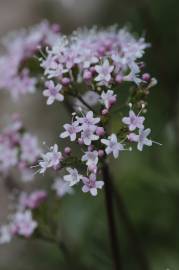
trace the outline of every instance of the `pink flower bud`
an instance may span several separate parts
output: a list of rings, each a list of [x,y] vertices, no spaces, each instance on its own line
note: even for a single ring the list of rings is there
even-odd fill
[[[71,153],[71,148],[69,147],[65,147],[64,152],[66,155],[70,155]]]
[[[103,109],[101,113],[102,113],[103,116],[107,115],[109,111],[107,109]]]
[[[142,80],[147,81],[145,82],[150,82],[151,77],[149,73],[144,73],[142,76]]]
[[[97,127],[96,132],[97,135],[101,137],[104,136],[105,132],[104,128],[102,127]]]
[[[104,155],[104,150],[100,149],[99,151],[98,149],[98,155],[101,159]]]
[[[99,56],[104,56],[106,49],[102,46],[98,48],[98,53],[101,55]]]
[[[115,78],[115,81],[120,84],[123,82],[123,78],[122,75],[118,74]]]
[[[92,73],[90,71],[86,70],[85,70],[83,75],[83,79],[86,81],[88,81],[92,79]]]
[[[110,99],[109,104],[110,102],[110,107],[114,104],[116,103],[116,96],[112,96]]]
[[[104,46],[105,44],[105,48],[108,50],[110,50],[112,46],[112,41],[110,40],[106,40]]]
[[[88,151],[93,151],[94,147],[93,145],[89,145],[88,147]]]
[[[65,77],[63,78],[62,78],[61,82],[64,87],[65,85],[65,87],[69,85],[71,81],[70,82],[70,78],[66,77]]]
[[[53,24],[52,24],[51,28],[54,33],[59,33],[61,29],[59,25],[55,23]]]
[[[80,145],[84,144],[83,139],[82,138],[78,138],[78,144]]]
[[[90,68],[90,73],[91,71],[92,75],[95,75],[96,74],[96,70],[94,66]]]

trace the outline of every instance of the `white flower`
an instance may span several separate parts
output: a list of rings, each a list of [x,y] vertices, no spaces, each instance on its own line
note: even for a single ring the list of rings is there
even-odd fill
[[[103,91],[101,95],[102,102],[103,102],[106,108],[107,109],[109,109],[110,108],[112,104],[116,102],[116,95],[114,95],[114,91],[110,90],[109,90],[106,92]]]
[[[136,128],[143,129],[144,127],[143,123],[145,119],[143,116],[139,116],[135,114],[131,109],[129,112],[129,117],[124,117],[122,120],[123,123],[129,126],[129,130],[132,131],[136,129]]]
[[[11,229],[10,231],[10,226],[8,225],[4,225],[0,227],[0,244],[10,243],[8,242],[10,242],[12,238]]]
[[[147,136],[151,133],[151,129],[147,128],[149,129],[140,129],[139,131],[139,135],[138,135],[134,133],[129,134],[128,139],[130,140],[139,143],[137,144],[137,148],[140,152],[141,150],[142,152],[144,145],[151,146],[152,146],[152,140],[148,139]]]
[[[42,155],[42,160],[40,160],[39,165],[41,168],[39,172],[40,173],[44,173],[47,169],[48,168],[52,167],[56,168],[59,165],[62,158],[62,153],[58,151],[58,145],[56,144],[50,148],[51,151],[47,153]]]
[[[104,184],[104,182],[102,181],[96,181],[96,175],[91,173],[89,177],[83,177],[82,179],[84,186],[83,185],[82,190],[84,193],[89,192],[90,192],[92,196],[96,196],[97,194],[97,189],[102,189],[102,188]]]
[[[70,187],[76,184],[81,180],[82,176],[78,173],[77,169],[68,167],[66,170],[67,170],[69,174],[64,176],[64,180],[70,183],[69,184]]]
[[[119,154],[120,151],[124,150],[124,148],[122,144],[118,143],[117,138],[115,134],[112,134],[112,135],[107,138],[109,139],[102,139],[101,142],[107,146],[105,150],[106,154],[108,155],[112,153],[114,157],[114,158],[118,158]]]
[[[3,143],[5,144],[0,144],[0,169],[4,171],[7,170],[12,167],[16,165],[17,165],[18,159],[18,152],[17,148],[11,148],[9,144],[7,143]]]
[[[82,156],[81,160],[83,161],[86,161],[86,165],[89,166],[93,165],[97,165],[98,161],[98,153],[95,149],[95,151],[90,151],[84,152],[86,153]]]
[[[81,139],[83,140],[84,144],[89,146],[93,140],[94,141],[95,141],[99,139],[99,136],[95,135],[94,132],[96,131],[96,127],[94,126],[88,126],[90,127],[86,127],[81,134]]]
[[[47,101],[47,105],[49,105],[53,104],[55,100],[59,101],[63,101],[64,100],[64,96],[60,93],[60,91],[62,88],[63,87],[59,84],[56,85],[56,87],[54,83],[51,79],[50,81],[46,82],[47,90],[46,88],[43,92],[43,95],[46,97],[48,97]]]
[[[24,162],[25,161],[32,163],[35,162],[40,153],[40,149],[39,149],[37,137],[30,135],[32,134],[26,133],[25,133],[22,138],[21,141],[21,151],[22,149],[21,158]]]
[[[32,212],[29,210],[27,210],[23,212],[18,212],[14,215],[13,219],[13,223],[12,224],[14,232],[15,232],[19,235],[25,236],[26,237],[30,237],[38,225],[38,223],[37,222],[33,220],[32,216]]]
[[[76,119],[77,123],[81,124],[83,129],[87,128],[88,127],[96,127],[96,123],[97,125],[100,121],[100,118],[98,117],[95,118],[93,115],[93,113],[94,112],[90,111],[88,112],[87,112],[86,116],[82,117],[76,117]]]
[[[53,188],[56,192],[58,197],[62,197],[66,194],[71,194],[73,193],[73,189],[70,187],[68,183],[63,180],[63,178],[59,177],[60,178],[56,178],[53,185],[52,186],[52,190]]]
[[[110,65],[108,59],[107,61],[106,59],[102,65],[96,65],[95,67],[96,71],[98,74],[98,75],[95,79],[95,81],[99,82],[101,86],[102,85],[108,85],[109,81],[110,83],[111,78],[111,74],[114,68],[114,66]]]
[[[63,138],[70,137],[71,142],[72,141],[75,141],[76,139],[76,134],[81,131],[81,127],[79,127],[77,122],[73,122],[72,124],[66,124],[65,123],[64,128],[66,131],[60,134],[60,138]]]

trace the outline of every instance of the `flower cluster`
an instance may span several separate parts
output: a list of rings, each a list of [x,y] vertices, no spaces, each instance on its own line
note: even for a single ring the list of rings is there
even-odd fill
[[[29,194],[23,192],[19,195],[18,202],[16,206],[15,212],[9,216],[9,220],[8,224],[0,226],[0,244],[4,244],[10,242],[14,236],[22,236],[26,238],[28,238],[33,234],[35,230],[38,226],[38,222],[33,219],[33,210],[39,207],[42,203],[46,201],[47,197],[47,193],[43,190],[37,190]]]
[[[0,136],[0,174],[8,175],[13,167],[17,168],[21,174],[21,178],[25,181],[29,181],[33,179],[33,172],[29,167],[35,164],[39,156],[41,151],[39,147],[37,137],[26,131],[25,130],[19,116],[15,114],[12,118],[8,126],[1,131]]]
[[[64,139],[68,137],[71,142],[77,142],[80,146],[83,153],[79,161],[80,163],[80,173],[77,167],[71,167],[67,166],[69,158],[72,155],[71,148],[67,147],[63,152],[60,152],[57,144],[51,147],[49,152],[42,154],[42,158],[39,162],[40,167],[39,172],[44,173],[48,168],[52,168],[56,171],[62,171],[62,169],[66,168],[67,173],[54,184],[54,188],[59,196],[62,196],[66,193],[71,193],[71,187],[81,182],[83,186],[82,187],[82,192],[90,192],[92,196],[97,196],[97,189],[101,189],[104,185],[104,181],[96,181],[97,177],[100,172],[103,160],[109,155],[112,154],[115,159],[119,156],[120,152],[126,150],[132,150],[133,147],[125,148],[125,145],[129,145],[133,142],[137,142],[137,149],[142,151],[144,145],[151,146],[153,142],[152,140],[147,138],[150,132],[150,129],[144,129],[143,123],[145,119],[144,116],[140,116],[140,112],[136,115],[131,109],[128,117],[122,117],[122,123],[128,126],[128,131],[124,140],[120,142],[118,141],[117,134],[113,133],[111,135],[107,135],[107,133],[102,125],[102,121],[100,117],[94,117],[94,112],[89,111],[84,115],[81,111],[80,114],[73,113],[72,122],[64,125],[64,131],[60,134],[60,138]],[[104,102],[104,106],[110,108],[109,104],[113,104],[116,99],[115,95],[113,95],[113,91],[109,90],[111,93],[102,94],[101,96]],[[132,133],[135,129],[139,129],[139,135]],[[112,103],[108,102],[112,99]],[[65,184],[68,183],[68,186]]]
[[[97,87],[106,88],[113,87],[120,84],[125,81],[130,81],[139,84],[143,81],[141,74],[141,68],[142,64],[139,60],[143,55],[146,48],[150,45],[145,42],[144,38],[136,38],[125,29],[119,30],[115,27],[111,27],[106,30],[100,30],[93,28],[90,30],[85,29],[76,31],[69,36],[61,35],[52,48],[48,48],[45,53],[48,54],[44,57],[40,58],[41,64],[44,70],[44,74],[46,78],[46,88],[43,93],[44,95],[48,97],[47,102],[48,105],[52,104],[55,100],[59,101],[63,101],[63,96],[66,92],[73,95],[75,91],[75,85],[80,83],[86,85],[92,90],[96,90]]]
[[[14,117],[12,123],[0,133],[0,172],[7,175],[12,167],[19,168],[24,180],[30,180],[32,175],[30,167],[38,167],[38,173],[43,174],[51,170],[56,176],[51,188],[60,199],[66,194],[73,194],[73,186],[78,185],[84,193],[88,193],[95,197],[105,184],[104,173],[106,162],[109,157],[117,159],[123,151],[127,150],[131,151],[133,143],[137,143],[137,149],[142,152],[145,146],[151,146],[155,142],[149,137],[151,130],[144,125],[147,109],[146,99],[150,92],[150,88],[156,84],[156,80],[144,71],[145,66],[141,59],[149,44],[145,42],[144,37],[138,38],[129,33],[127,29],[119,29],[113,26],[103,31],[97,28],[78,30],[67,36],[60,33],[58,25],[50,25],[45,22],[27,31],[22,31],[7,38],[5,42],[6,54],[0,58],[0,87],[9,90],[14,97],[27,92],[34,92],[37,85],[41,88],[43,83],[43,94],[46,98],[47,105],[51,105],[56,101],[63,102],[73,116],[70,122],[64,124],[59,135],[60,140],[69,140],[68,145],[62,151],[57,142],[44,153],[39,149],[37,138],[26,131],[18,117]],[[47,193],[41,190],[28,194],[23,192],[20,196],[17,209],[10,217],[9,225],[0,226],[0,243],[9,242],[14,235],[29,237],[39,225],[34,213],[35,209],[41,205],[47,198]],[[79,151],[73,151],[73,144],[77,145]],[[127,117],[124,109],[129,106],[129,113]],[[114,128],[113,121],[114,116],[117,123]],[[34,63],[34,54],[38,60]],[[126,90],[130,87],[130,91]]]
[[[33,75],[33,70],[31,70],[29,61],[33,62],[32,61],[34,56],[39,50],[39,48],[47,46],[52,46],[55,42],[60,28],[56,25],[50,25],[45,21],[27,30],[23,29],[23,30],[17,32],[13,32],[9,34],[5,37],[3,41],[3,45],[5,50],[4,54],[0,56],[0,89],[5,89],[9,91],[13,98],[17,99],[18,96],[23,94],[30,93],[35,93],[36,85],[38,81],[36,75],[38,74]]]

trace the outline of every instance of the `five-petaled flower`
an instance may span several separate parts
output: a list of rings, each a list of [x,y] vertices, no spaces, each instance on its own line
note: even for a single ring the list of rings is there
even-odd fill
[[[107,138],[109,139],[101,139],[101,142],[106,145],[105,151],[107,155],[111,154],[112,153],[114,157],[114,158],[118,158],[119,154],[120,151],[124,150],[124,148],[122,144],[117,141],[117,136],[114,134],[112,134],[112,135]]]
[[[83,184],[82,191],[85,193],[90,192],[92,196],[96,196],[97,194],[97,189],[102,189],[102,188],[104,184],[104,182],[102,181],[97,181],[96,178],[96,174],[93,174],[93,173],[88,176],[90,177],[83,177],[82,179],[84,186]]]
[[[60,138],[65,138],[70,137],[71,142],[72,141],[75,141],[76,140],[76,136],[78,132],[80,132],[82,128],[79,125],[76,121],[71,124],[65,124],[64,127],[65,131],[60,134]]]
[[[134,133],[130,133],[128,136],[128,139],[131,141],[139,143],[137,145],[137,149],[142,152],[144,145],[151,146],[152,146],[152,140],[148,139],[147,136],[151,133],[151,129],[147,128],[149,129],[139,129],[139,133],[138,135]]]
[[[101,95],[102,102],[103,102],[107,110],[108,109],[116,102],[116,95],[115,95],[113,90],[109,90],[106,92],[103,91]]]
[[[109,61],[106,59],[102,65],[97,65],[96,64],[95,69],[98,74],[98,75],[95,79],[95,81],[99,82],[100,85],[108,85],[111,79],[111,74],[114,69],[114,66],[109,64]]]
[[[43,95],[46,97],[48,97],[47,101],[47,105],[49,105],[53,104],[55,100],[59,101],[63,101],[64,100],[64,96],[59,92],[62,90],[62,86],[59,84],[55,85],[53,81],[51,80],[49,81],[47,81],[46,84],[47,90],[46,88],[43,92]]]
[[[82,176],[78,173],[77,169],[68,167],[67,169],[66,169],[69,174],[64,176],[64,180],[70,183],[69,184],[70,187],[76,184],[81,180]]]
[[[143,129],[144,127],[143,123],[145,119],[145,117],[137,115],[131,110],[129,111],[129,115],[128,117],[124,117],[122,120],[123,123],[127,125],[128,125],[130,131],[134,131],[137,127],[139,129]]]

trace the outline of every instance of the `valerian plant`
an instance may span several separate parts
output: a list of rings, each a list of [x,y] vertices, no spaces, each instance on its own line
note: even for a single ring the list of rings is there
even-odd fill
[[[157,143],[151,137],[151,129],[145,125],[147,109],[147,98],[151,89],[158,81],[145,71],[145,65],[142,59],[146,49],[151,45],[142,37],[138,38],[131,34],[126,28],[120,29],[115,25],[106,29],[99,29],[95,26],[91,29],[78,29],[68,36],[63,34],[57,24],[52,25],[44,22],[33,28],[10,34],[4,39],[4,54],[0,58],[0,87],[9,92],[13,98],[20,98],[21,94],[34,93],[40,88],[48,106],[53,106],[54,102],[64,103],[71,116],[71,121],[59,128],[59,141],[54,143],[46,153],[39,149],[37,139],[28,133],[18,118],[0,134],[0,170],[4,175],[8,175],[11,168],[15,167],[22,172],[22,176],[28,181],[30,177],[30,169],[40,174],[45,174],[47,170],[56,174],[56,178],[52,186],[58,197],[62,198],[66,194],[74,193],[74,186],[79,185],[83,193],[88,193],[93,197],[97,196],[99,191],[104,188],[105,192],[113,256],[116,269],[120,269],[121,265],[119,258],[114,215],[113,210],[113,191],[115,196],[116,192],[110,175],[108,158],[110,156],[115,159],[122,155],[123,151],[131,151],[135,147],[140,151]],[[36,209],[40,207],[42,203],[48,203],[48,192],[43,190],[37,190],[30,194],[22,192],[18,197],[16,211],[10,215],[9,224],[1,227],[0,243],[10,242],[12,236],[19,235],[27,238],[37,231],[40,224]],[[118,125],[116,130],[111,129],[111,122],[116,115],[118,119]],[[60,149],[59,144],[60,140],[66,140],[67,145],[64,149]],[[73,144],[77,144],[80,152],[73,151]],[[122,101],[122,91],[125,91],[126,100]],[[43,234],[44,238],[49,236]]]

